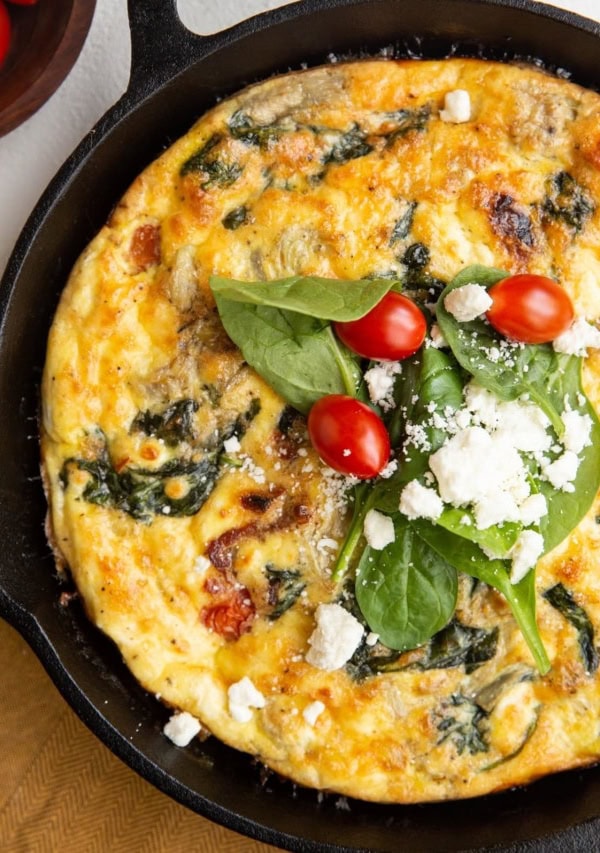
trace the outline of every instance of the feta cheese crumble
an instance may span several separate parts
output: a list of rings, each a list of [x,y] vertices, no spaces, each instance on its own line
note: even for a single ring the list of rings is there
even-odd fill
[[[395,377],[401,373],[402,367],[399,362],[391,361],[380,361],[364,373],[364,377],[371,402],[381,407],[383,411],[388,411],[394,408],[393,392],[394,388]]]
[[[338,604],[320,604],[316,611],[316,628],[307,641],[311,647],[305,655],[305,660],[311,665],[323,670],[330,671],[339,669],[352,657],[362,638],[364,631],[363,627],[354,616]]]
[[[234,435],[227,439],[223,443],[223,448],[226,453],[235,453],[240,451],[241,447],[240,441],[237,436]]]
[[[320,700],[315,700],[304,708],[302,714],[304,719],[309,725],[314,726],[318,718],[323,712],[325,710],[325,706]]]
[[[444,306],[448,312],[452,314],[458,322],[467,322],[475,319],[486,312],[492,306],[492,300],[485,287],[477,284],[466,284],[451,291],[444,299]]]
[[[543,537],[539,533],[529,530],[524,530],[519,536],[515,544],[511,549],[509,553],[512,559],[512,563],[510,579],[513,585],[519,583],[535,565],[539,557],[543,553],[544,547]]]
[[[432,324],[430,331],[431,344],[434,348],[438,349],[442,349],[448,347],[448,344],[444,335],[440,327],[437,323]]]
[[[196,718],[187,711],[174,713],[163,728],[163,732],[176,746],[183,747],[187,746],[192,740],[201,730],[201,724]]]
[[[411,520],[419,518],[424,518],[435,520],[440,516],[443,510],[443,503],[436,491],[432,488],[424,486],[416,480],[412,480],[406,485],[402,491],[400,499],[399,508],[404,515]]]
[[[203,555],[196,556],[193,566],[194,571],[198,574],[204,574],[208,569],[211,565],[211,561],[207,557]]]
[[[585,357],[587,354],[587,348],[600,348],[600,330],[595,326],[589,323],[583,318],[577,318],[570,327],[553,341],[553,347],[556,352]]]
[[[564,434],[561,440],[565,450],[578,454],[587,446],[591,444],[591,437],[592,421],[589,415],[583,415],[576,411],[569,410],[564,412],[561,417],[565,428]]]
[[[540,493],[536,493],[531,495],[524,500],[519,507],[520,513],[520,521],[527,527],[531,525],[538,524],[548,511],[547,501],[544,495]]]
[[[545,478],[555,489],[567,492],[573,492],[575,489],[573,482],[575,480],[579,466],[579,457],[572,451],[567,450],[554,461],[542,467],[542,473]]]
[[[442,121],[449,123],[463,123],[471,120],[471,102],[469,92],[463,89],[456,89],[445,94],[444,103],[444,107],[440,112],[440,117]]]
[[[248,722],[252,719],[253,713],[252,709],[256,708],[259,709],[265,707],[266,700],[262,693],[257,689],[249,677],[244,676],[241,680],[231,685],[228,689],[229,712],[233,719],[240,723],[244,723]]]
[[[367,542],[374,550],[381,550],[391,543],[395,540],[395,534],[393,520],[388,516],[372,508],[365,516],[363,531]]]

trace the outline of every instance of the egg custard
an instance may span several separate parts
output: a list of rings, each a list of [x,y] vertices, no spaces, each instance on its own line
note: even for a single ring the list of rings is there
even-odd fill
[[[307,438],[306,419],[251,368],[222,326],[210,278],[268,282],[300,275],[342,280],[398,281],[425,304],[434,303],[443,286],[469,265],[550,276],[567,289],[578,316],[593,323],[600,314],[600,96],[535,68],[475,60],[399,61],[381,60],[335,64],[268,80],[221,102],[139,176],[76,264],[51,328],[43,384],[42,462],[49,505],[48,533],[59,564],[72,574],[90,619],[115,642],[138,682],[179,713],[173,724],[190,722],[300,784],[372,801],[410,803],[479,795],[599,759],[600,677],[593,630],[600,626],[600,510],[595,502],[565,539],[539,560],[535,576],[536,626],[551,668],[537,665],[505,597],[492,586],[460,572],[454,613],[418,648],[387,648],[356,606],[352,560],[344,574],[332,572],[352,518],[351,483],[322,464]],[[600,399],[600,355],[590,348],[583,366],[584,389],[596,410]],[[595,449],[588,445],[581,471],[599,474]],[[571,490],[568,477],[555,486],[565,503]],[[404,367],[391,370],[400,389]],[[432,331],[429,348],[444,344]],[[351,642],[349,658],[338,646]]]

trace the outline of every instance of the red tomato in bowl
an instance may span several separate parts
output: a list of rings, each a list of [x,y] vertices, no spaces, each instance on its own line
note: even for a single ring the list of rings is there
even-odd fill
[[[347,395],[328,395],[318,400],[311,409],[308,416],[308,431],[312,444],[323,461],[336,471],[363,479],[375,477],[387,464],[390,453],[390,441],[388,433],[383,422],[369,406]]]
[[[0,66],[2,65],[9,51],[11,36],[11,25],[8,11],[2,0],[0,0]]]
[[[574,310],[569,295],[556,281],[545,276],[530,274],[520,274],[505,278],[490,288],[489,293],[493,303],[486,316],[492,327],[512,340],[530,344],[539,344],[552,341],[569,328],[574,318]]]
[[[335,322],[334,327],[339,338],[354,352],[364,357],[372,359],[397,360],[407,358],[416,352],[422,344],[426,333],[426,323],[424,315],[414,302],[400,293],[389,291],[377,305],[363,317],[353,321]]]

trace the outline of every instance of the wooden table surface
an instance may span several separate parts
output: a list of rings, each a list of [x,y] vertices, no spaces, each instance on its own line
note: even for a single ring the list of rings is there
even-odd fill
[[[0,667],[3,683],[0,693],[0,849],[5,853],[161,853],[229,853],[275,853],[276,848],[248,839],[214,824],[173,801],[138,776],[110,752],[83,724],[62,698],[36,658],[17,632],[0,619]]]

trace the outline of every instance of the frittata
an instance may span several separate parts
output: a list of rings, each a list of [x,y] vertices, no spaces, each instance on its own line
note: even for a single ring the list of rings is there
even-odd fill
[[[139,682],[174,710],[175,718],[254,756],[272,770],[307,786],[372,801],[406,803],[468,797],[526,783],[539,776],[599,759],[600,676],[593,632],[600,627],[600,511],[596,501],[570,535],[539,561],[536,572],[537,626],[551,665],[542,676],[503,594],[461,573],[455,614],[428,642],[408,651],[387,648],[363,618],[356,600],[352,565],[343,577],[331,573],[352,517],[352,482],[323,464],[308,439],[305,414],[287,403],[250,365],[226,333],[215,305],[210,277],[267,282],[295,276],[398,282],[434,303],[442,287],[471,264],[553,277],[566,288],[578,316],[593,324],[600,316],[600,95],[533,67],[455,58],[441,61],[377,60],[338,63],[267,80],[219,103],[138,177],[73,269],[52,325],[43,382],[42,464],[49,505],[48,532],[59,566],[71,572],[91,620],[114,641]],[[600,354],[590,347],[584,366],[584,389],[596,410],[600,402]],[[351,637],[349,659],[335,646]],[[585,464],[599,468],[593,451]]]

